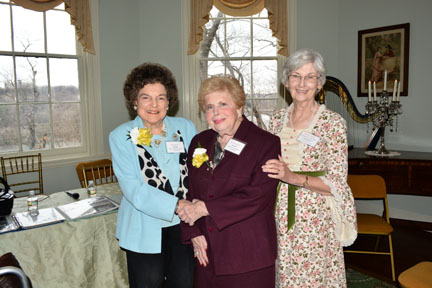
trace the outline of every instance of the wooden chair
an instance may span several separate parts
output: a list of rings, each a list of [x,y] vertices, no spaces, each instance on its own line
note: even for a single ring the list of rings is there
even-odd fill
[[[401,288],[423,288],[432,287],[432,261],[423,261],[404,271],[399,275],[398,280],[399,284]]]
[[[393,281],[395,281],[395,277],[394,258],[391,233],[393,232],[393,227],[390,225],[389,214],[386,186],[384,179],[378,175],[348,175],[348,183],[355,199],[368,200],[382,200],[383,206],[383,216],[372,214],[366,214],[358,213],[357,216],[358,234],[375,235],[378,237],[377,238],[374,251],[364,251],[349,249],[353,247],[348,247],[343,251],[346,253],[374,254],[391,256],[390,257],[392,276]],[[379,240],[381,236],[388,236],[389,252],[381,252],[377,251]]]
[[[82,188],[87,187],[88,180],[93,180],[95,185],[100,185],[104,184],[117,182],[117,179],[114,173],[112,165],[112,161],[109,159],[104,159],[100,160],[86,162],[81,162],[76,165],[76,171]]]
[[[10,157],[1,157],[0,162],[1,160],[2,173],[3,177],[9,185],[12,191],[14,191],[16,197],[25,196],[28,195],[23,193],[31,190],[35,190],[35,194],[43,194],[43,188],[42,165],[41,153],[36,154],[22,156]],[[18,180],[18,176],[19,176],[21,180]]]

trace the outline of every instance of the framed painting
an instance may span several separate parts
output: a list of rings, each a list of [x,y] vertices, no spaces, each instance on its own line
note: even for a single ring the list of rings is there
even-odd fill
[[[381,93],[384,87],[385,75],[387,76],[387,92],[392,93],[394,80],[400,81],[400,96],[408,96],[409,48],[409,37],[410,23],[395,25],[358,31],[358,82],[358,96],[363,97],[368,96],[368,81],[375,82],[377,93]]]

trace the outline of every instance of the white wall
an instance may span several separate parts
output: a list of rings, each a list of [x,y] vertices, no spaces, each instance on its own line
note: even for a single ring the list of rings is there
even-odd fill
[[[101,68],[102,106],[104,138],[106,142],[105,151],[110,154],[108,139],[109,133],[120,124],[129,120],[123,93],[123,84],[128,73],[135,67],[145,62],[156,62],[167,66],[173,73],[176,78],[179,91],[179,96],[181,100],[182,82],[181,73],[182,69],[181,14],[181,1],[175,0],[126,0],[122,1],[112,0],[99,0],[99,21]]]
[[[105,151],[110,154],[108,139],[109,133],[120,124],[129,120],[129,116],[125,104],[123,93],[123,84],[127,75],[131,69],[140,64],[140,47],[141,33],[140,22],[142,17],[140,10],[139,1],[135,0],[118,1],[114,0],[99,0],[99,24],[101,79],[103,130],[105,146]]]
[[[141,62],[157,62],[169,68],[175,76],[179,93],[179,105],[176,116],[182,116],[182,83],[183,79],[182,74],[182,39],[181,0],[146,0],[144,1],[139,1],[140,5],[140,52],[139,54]]]

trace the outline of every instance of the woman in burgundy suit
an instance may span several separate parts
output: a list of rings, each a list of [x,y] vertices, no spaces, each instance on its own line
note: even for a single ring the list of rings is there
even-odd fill
[[[193,203],[185,206],[178,213],[183,222],[181,223],[182,241],[193,244],[196,260],[196,287],[246,287],[275,288],[275,262],[277,251],[277,238],[275,225],[274,210],[278,180],[269,178],[262,170],[262,165],[268,160],[280,156],[280,139],[256,126],[243,115],[245,96],[243,89],[236,79],[226,76],[215,76],[204,81],[199,89],[199,104],[206,117],[210,129],[202,132],[194,137],[189,148],[188,164],[189,178],[189,190],[188,197]]]

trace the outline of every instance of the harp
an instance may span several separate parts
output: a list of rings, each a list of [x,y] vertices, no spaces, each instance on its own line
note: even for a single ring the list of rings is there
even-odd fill
[[[364,130],[364,124],[366,124],[372,120],[372,115],[362,114],[357,107],[349,91],[342,81],[332,76],[327,76],[325,85],[323,87],[317,95],[317,99],[321,104],[325,104],[332,110],[337,112],[343,116],[347,122],[348,128],[348,137],[350,144],[354,143],[354,146],[363,146],[368,150],[374,150],[375,147],[381,135],[381,128],[376,128],[372,133],[370,137],[367,136]],[[326,99],[327,92],[331,92],[338,96],[339,100],[331,99],[334,101],[329,101],[330,99]],[[365,144],[364,143],[364,138],[368,138]]]
[[[357,108],[348,90],[342,81],[336,78],[331,76],[326,76],[326,82],[323,88],[317,95],[319,103],[324,105],[325,101],[326,93],[328,91],[332,92],[337,95],[351,118],[355,121],[359,123],[365,123],[370,122],[372,118],[365,114],[361,114]]]

